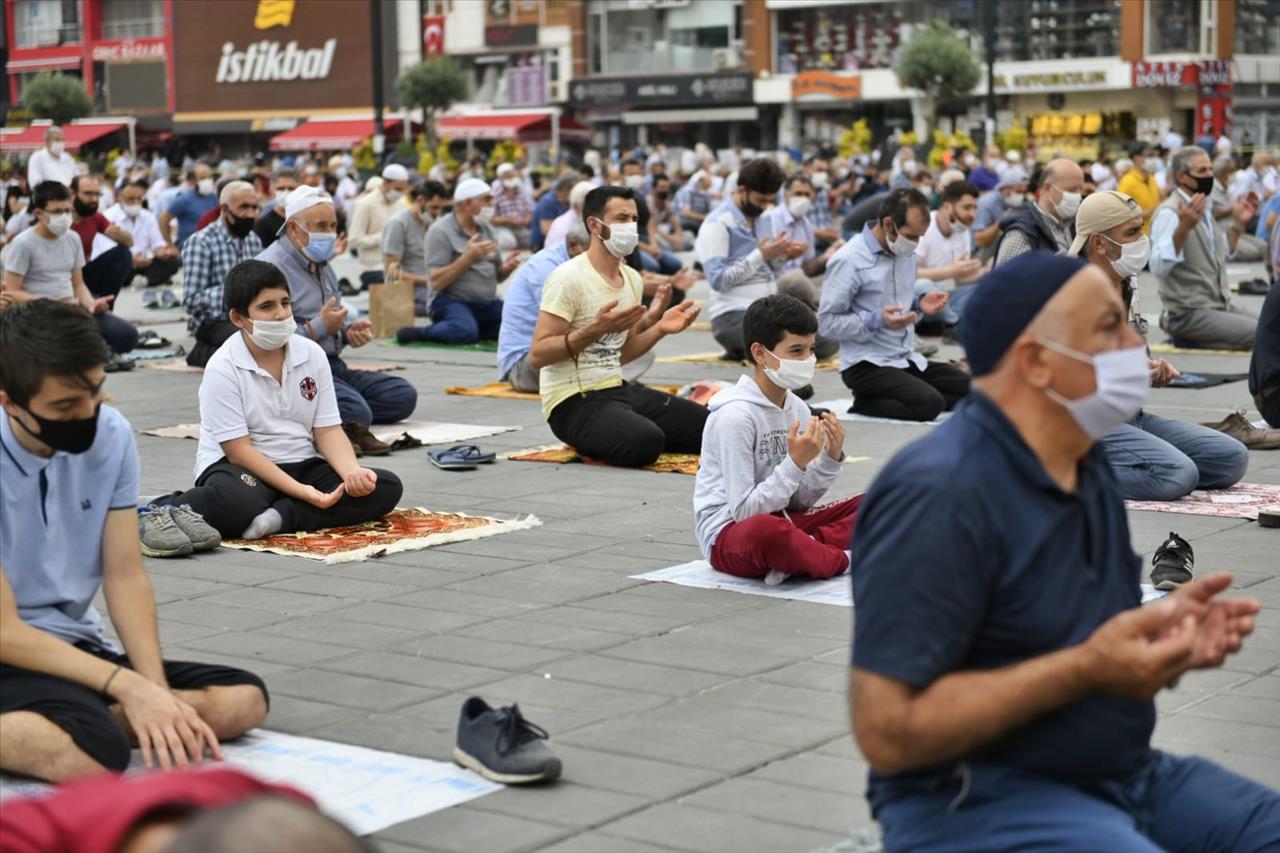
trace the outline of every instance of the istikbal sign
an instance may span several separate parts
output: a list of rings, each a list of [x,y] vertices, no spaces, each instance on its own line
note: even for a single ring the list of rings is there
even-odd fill
[[[314,80],[324,79],[329,76],[337,43],[337,38],[330,38],[319,48],[300,49],[296,40],[283,45],[278,41],[263,40],[251,44],[243,50],[238,50],[233,42],[224,42],[215,78],[215,82],[228,84],[273,81]]]

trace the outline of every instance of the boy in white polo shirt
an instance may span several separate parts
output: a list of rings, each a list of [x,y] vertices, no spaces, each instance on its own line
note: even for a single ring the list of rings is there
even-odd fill
[[[278,533],[356,524],[380,518],[396,507],[403,486],[394,473],[360,467],[341,425],[328,357],[319,345],[295,333],[289,289],[283,273],[271,263],[248,259],[231,268],[223,289],[230,320],[239,330],[209,360],[199,390],[201,429],[193,489],[155,500],[153,504],[189,505],[226,538],[256,539]]]

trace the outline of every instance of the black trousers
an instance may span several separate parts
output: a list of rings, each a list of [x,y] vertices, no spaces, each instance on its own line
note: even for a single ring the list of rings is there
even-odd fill
[[[936,362],[927,362],[924,372],[910,364],[905,368],[883,367],[864,361],[845,369],[841,375],[845,385],[853,392],[854,401],[849,411],[869,416],[902,420],[927,421],[935,419],[941,412],[951,410],[957,402],[969,393],[971,375],[960,368]]]
[[[132,274],[141,274],[146,278],[147,286],[156,286],[166,283],[174,276],[181,266],[180,258],[175,256],[170,258],[153,258],[150,264],[144,268],[135,268]]]
[[[212,356],[228,338],[237,333],[238,329],[226,318],[218,320],[207,320],[201,323],[197,328],[194,335],[196,342],[186,357],[186,361],[189,366],[204,368]]]
[[[122,245],[118,245],[86,264],[81,270],[87,288],[95,297],[116,296],[133,275],[132,256],[128,248]]]
[[[626,383],[617,387],[575,395],[558,404],[547,418],[553,434],[581,454],[607,464],[626,467],[640,467],[653,463],[662,452],[700,453],[703,428],[709,413],[707,408],[677,397],[636,384]]]
[[[378,482],[373,493],[359,499],[345,494],[332,507],[321,509],[294,498],[283,495],[224,458],[204,471],[191,490],[157,498],[152,504],[175,505],[188,504],[225,538],[239,538],[256,516],[270,508],[276,508],[283,520],[282,532],[309,531],[323,528],[357,524],[381,518],[395,508],[403,492],[402,483],[394,473],[374,468]],[[321,456],[298,462],[279,464],[281,469],[299,482],[327,493],[338,487],[343,480]]]

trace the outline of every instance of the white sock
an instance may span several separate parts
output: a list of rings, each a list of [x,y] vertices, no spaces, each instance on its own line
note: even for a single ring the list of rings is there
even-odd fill
[[[769,570],[764,579],[765,585],[774,586],[781,584],[786,578],[786,574],[780,570],[774,569]]]
[[[268,508],[254,518],[240,538],[247,540],[257,540],[281,531],[283,524],[283,520],[279,512],[274,508]]]
[[[845,552],[847,560],[846,572],[851,569],[852,559],[852,554],[851,550],[846,550]]]

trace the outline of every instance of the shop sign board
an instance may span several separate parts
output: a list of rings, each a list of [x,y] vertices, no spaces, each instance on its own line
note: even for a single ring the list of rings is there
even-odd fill
[[[806,71],[794,75],[791,82],[791,94],[793,98],[804,98],[809,97],[840,100],[855,100],[861,98],[861,79],[859,75],[840,74],[822,71]]]
[[[1164,61],[1160,62],[1137,62],[1133,64],[1133,84],[1135,88],[1200,86],[1207,87],[1231,86],[1230,62],[1226,60],[1207,60],[1196,62]]]
[[[753,76],[745,71],[721,74],[700,74],[663,77],[588,78],[576,80],[569,86],[570,102],[576,106],[615,106],[624,104],[637,108],[679,105],[718,105],[749,104],[753,102]]]
[[[91,57],[94,62],[120,63],[161,61],[167,58],[166,42],[163,38],[96,42],[91,49]]]

